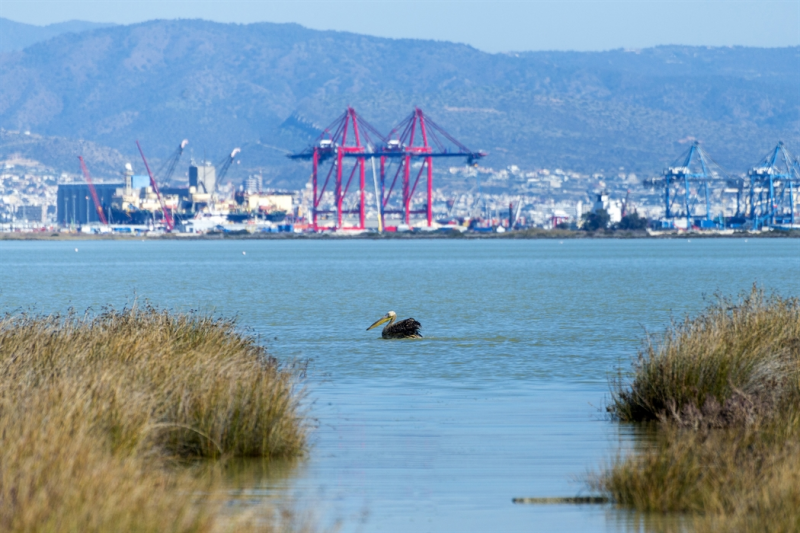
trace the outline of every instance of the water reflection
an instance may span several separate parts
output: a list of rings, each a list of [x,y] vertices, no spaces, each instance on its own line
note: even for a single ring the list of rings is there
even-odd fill
[[[621,533],[685,533],[692,530],[690,516],[680,514],[646,513],[618,509],[608,510],[606,516],[609,530]]]
[[[252,494],[267,495],[282,492],[292,478],[303,474],[302,470],[306,467],[306,462],[301,459],[275,459],[253,458],[232,458],[226,460],[222,476],[231,493],[245,495]]]

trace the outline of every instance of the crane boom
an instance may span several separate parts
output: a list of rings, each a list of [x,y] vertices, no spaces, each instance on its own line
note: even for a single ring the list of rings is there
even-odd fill
[[[216,172],[216,180],[219,184],[227,173],[235,158],[237,154],[241,151],[240,148],[235,148],[230,155],[217,165],[218,169]]]
[[[91,195],[99,218],[104,225],[108,225],[108,223],[97,195],[96,190],[92,181],[90,174],[82,156],[78,156],[81,166],[82,171],[86,180]],[[87,214],[87,223],[88,221],[88,212]]]
[[[174,223],[172,217],[167,210],[164,202],[153,174],[146,159],[142,149],[138,140],[137,139],[136,143],[149,176],[151,184],[159,202],[168,231],[172,231],[174,228]]]
[[[175,170],[177,164],[181,157],[186,145],[188,145],[188,140],[184,139],[170,157],[156,173],[156,176],[160,176],[161,182],[167,185]]]

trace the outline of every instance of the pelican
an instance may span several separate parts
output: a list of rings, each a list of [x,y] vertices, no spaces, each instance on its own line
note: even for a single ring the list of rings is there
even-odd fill
[[[382,331],[382,338],[387,339],[412,338],[423,338],[419,331],[421,324],[413,318],[405,319],[395,323],[396,315],[395,311],[389,311],[386,315],[367,328],[368,331],[380,325],[388,322]]]

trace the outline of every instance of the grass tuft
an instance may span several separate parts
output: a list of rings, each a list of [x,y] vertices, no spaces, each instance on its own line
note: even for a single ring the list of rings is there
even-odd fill
[[[123,311],[107,311],[96,317],[12,315],[0,319],[0,409],[18,409],[21,402],[48,395],[67,412],[90,422],[93,428],[107,440],[112,449],[130,451],[155,444],[178,456],[214,457],[218,455],[288,457],[302,453],[306,442],[293,373],[283,367],[250,337],[239,335],[232,321],[134,307]]]
[[[231,518],[219,519],[225,496],[214,476],[194,476],[190,470],[176,467],[175,459],[211,457],[294,457],[305,453],[306,431],[294,369],[281,367],[252,337],[240,334],[232,321],[135,307],[121,311],[108,310],[95,317],[70,315],[6,315],[0,319],[0,531],[165,531],[196,532],[257,529]],[[258,529],[269,531],[270,527],[259,521]]]
[[[672,325],[657,343],[648,342],[639,354],[630,384],[621,379],[615,384],[610,411],[622,421],[647,421],[667,418],[685,425],[707,424],[722,427],[751,421],[797,399],[800,355],[800,301],[795,298],[784,299],[776,295],[766,296],[763,291],[755,288],[737,301],[721,298],[698,316]]]
[[[689,512],[693,531],[781,532],[800,531],[800,315],[800,301],[767,295],[756,289],[734,302],[722,298],[698,317],[672,326],[656,346],[647,345],[636,364],[630,385],[617,385],[610,410],[624,421],[655,421],[655,439],[640,443],[637,451],[615,459],[598,475],[591,477],[590,484],[618,503],[640,511]]]

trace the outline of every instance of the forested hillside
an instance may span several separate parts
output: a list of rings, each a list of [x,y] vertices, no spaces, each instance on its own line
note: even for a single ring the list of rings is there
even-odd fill
[[[385,39],[346,33],[317,31],[290,24],[223,24],[194,20],[150,22],[61,35],[18,52],[0,54],[0,128],[92,141],[132,155],[138,138],[153,157],[166,157],[183,138],[188,138],[194,155],[216,161],[235,146],[242,146],[240,175],[261,166],[272,183],[285,186],[305,182],[308,174],[284,157],[286,152],[303,149],[315,127],[327,125],[349,105],[384,132],[418,105],[468,147],[489,151],[486,166],[558,167],[587,172],[627,170],[643,173],[658,172],[697,137],[724,168],[741,172],[782,138],[793,151],[800,151],[800,48],[766,49],[668,46],[631,51],[488,54],[464,45],[433,41]]]

